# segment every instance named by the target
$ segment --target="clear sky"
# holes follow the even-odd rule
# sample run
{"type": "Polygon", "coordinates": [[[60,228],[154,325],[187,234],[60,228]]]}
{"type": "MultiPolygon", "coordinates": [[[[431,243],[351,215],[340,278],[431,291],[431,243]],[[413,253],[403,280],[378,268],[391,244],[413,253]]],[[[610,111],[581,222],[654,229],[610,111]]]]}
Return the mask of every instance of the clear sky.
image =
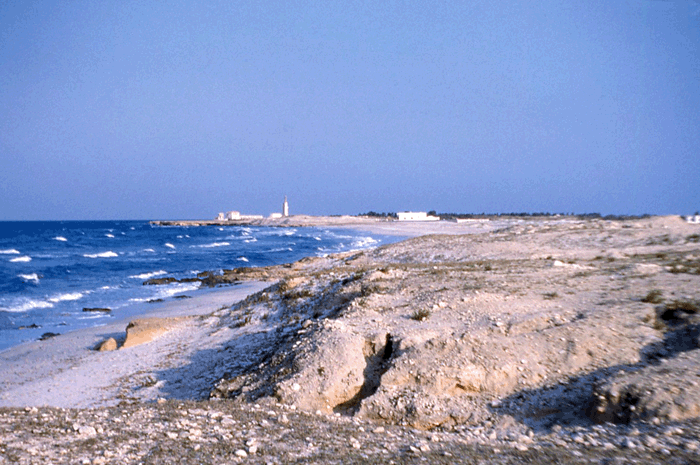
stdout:
{"type": "Polygon", "coordinates": [[[367,211],[436,210],[440,212],[592,212],[624,214],[689,214],[700,209],[700,3],[694,0],[514,1],[246,1],[54,1],[0,0],[0,220],[210,218],[224,209],[263,214],[280,211],[284,194],[289,197],[291,214],[354,214],[367,211]]]}

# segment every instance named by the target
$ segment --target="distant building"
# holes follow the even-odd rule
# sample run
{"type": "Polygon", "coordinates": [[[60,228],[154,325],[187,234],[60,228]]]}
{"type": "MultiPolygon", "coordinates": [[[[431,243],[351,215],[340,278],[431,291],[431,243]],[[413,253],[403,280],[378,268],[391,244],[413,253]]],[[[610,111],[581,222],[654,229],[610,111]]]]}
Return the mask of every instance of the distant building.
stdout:
{"type": "Polygon", "coordinates": [[[398,212],[397,215],[399,221],[436,221],[440,220],[440,217],[428,215],[426,212],[398,212]]]}
{"type": "Polygon", "coordinates": [[[282,210],[282,216],[287,217],[289,216],[289,207],[287,199],[287,195],[286,197],[285,195],[282,210]]]}
{"type": "Polygon", "coordinates": [[[216,218],[216,220],[222,221],[225,220],[225,214],[223,212],[219,212],[216,218]]]}
{"type": "Polygon", "coordinates": [[[240,220],[241,218],[240,212],[238,211],[230,211],[226,213],[226,220],[240,220]]]}
{"type": "Polygon", "coordinates": [[[700,224],[700,215],[694,215],[692,216],[688,216],[686,219],[688,223],[695,224],[700,224]]]}
{"type": "Polygon", "coordinates": [[[283,217],[283,215],[282,214],[277,212],[278,213],[271,213],[269,217],[269,218],[274,219],[278,219],[283,217]]]}

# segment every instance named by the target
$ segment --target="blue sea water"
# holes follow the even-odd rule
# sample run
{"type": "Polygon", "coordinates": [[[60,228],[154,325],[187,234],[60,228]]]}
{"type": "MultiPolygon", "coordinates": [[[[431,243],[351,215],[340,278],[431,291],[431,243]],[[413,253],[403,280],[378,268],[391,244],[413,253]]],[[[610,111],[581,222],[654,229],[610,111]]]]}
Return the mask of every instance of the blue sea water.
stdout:
{"type": "Polygon", "coordinates": [[[316,228],[285,228],[236,226],[176,227],[154,226],[145,221],[100,221],[72,222],[0,222],[0,350],[37,338],[47,332],[62,333],[81,328],[104,324],[110,319],[146,311],[151,308],[144,302],[193,293],[198,287],[198,283],[180,283],[156,286],[144,286],[142,282],[153,277],[192,277],[202,271],[214,271],[245,266],[264,266],[291,262],[304,257],[365,248],[396,240],[396,237],[378,236],[351,230],[316,228]],[[110,314],[82,311],[86,307],[107,307],[113,310],[110,314]]]}

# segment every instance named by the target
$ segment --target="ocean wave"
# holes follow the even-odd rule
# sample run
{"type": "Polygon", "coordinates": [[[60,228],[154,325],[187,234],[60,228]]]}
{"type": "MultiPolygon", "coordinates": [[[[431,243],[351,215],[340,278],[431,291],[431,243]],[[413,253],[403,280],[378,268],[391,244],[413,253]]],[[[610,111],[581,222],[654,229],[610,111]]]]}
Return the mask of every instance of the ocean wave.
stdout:
{"type": "Polygon", "coordinates": [[[379,241],[371,237],[363,237],[365,238],[360,238],[352,242],[352,247],[367,247],[373,244],[375,244],[379,242],[379,241]]]}
{"type": "Polygon", "coordinates": [[[59,294],[55,296],[48,299],[48,301],[55,303],[63,301],[69,301],[78,300],[83,297],[83,293],[65,293],[63,294],[59,294]]]}
{"type": "Polygon", "coordinates": [[[47,308],[52,308],[53,304],[52,303],[40,300],[23,299],[23,301],[15,306],[11,307],[2,308],[3,311],[14,313],[20,313],[29,311],[34,309],[47,308]]]}
{"type": "Polygon", "coordinates": [[[65,237],[61,236],[57,236],[53,238],[53,239],[57,241],[66,242],[68,241],[65,237]]]}
{"type": "Polygon", "coordinates": [[[161,270],[153,272],[140,274],[129,276],[129,278],[140,279],[148,279],[166,274],[167,274],[167,271],[161,270]]]}
{"type": "Polygon", "coordinates": [[[106,237],[110,238],[114,238],[115,236],[112,234],[105,234],[106,237]]]}
{"type": "Polygon", "coordinates": [[[165,247],[172,248],[170,249],[175,249],[175,246],[173,244],[169,243],[165,243],[165,247]]]}
{"type": "Polygon", "coordinates": [[[38,283],[40,278],[38,274],[34,273],[30,274],[21,274],[17,275],[17,276],[25,281],[30,282],[38,283]]]}
{"type": "Polygon", "coordinates": [[[20,252],[18,250],[14,249],[7,249],[5,250],[0,250],[0,254],[20,254],[20,252]]]}
{"type": "Polygon", "coordinates": [[[31,261],[31,257],[27,256],[22,256],[10,260],[10,262],[27,262],[31,261]]]}
{"type": "Polygon", "coordinates": [[[155,250],[151,248],[146,248],[148,249],[143,249],[144,252],[151,252],[155,253],[155,250]]]}
{"type": "Polygon", "coordinates": [[[87,258],[109,258],[118,257],[118,254],[112,251],[106,251],[108,252],[104,252],[95,254],[84,254],[83,256],[87,258]]]}
{"type": "Polygon", "coordinates": [[[232,245],[228,242],[213,242],[215,243],[205,244],[192,246],[190,247],[203,248],[208,248],[221,247],[228,246],[232,245]]]}
{"type": "Polygon", "coordinates": [[[239,257],[238,260],[241,261],[245,262],[249,262],[249,260],[245,257],[239,257]]]}
{"type": "Polygon", "coordinates": [[[159,290],[156,294],[149,297],[137,298],[130,298],[129,302],[139,303],[146,302],[157,299],[164,299],[185,292],[196,290],[199,288],[199,283],[179,283],[166,286],[159,286],[159,290]]]}
{"type": "Polygon", "coordinates": [[[292,252],[293,250],[293,248],[289,247],[282,247],[278,248],[270,249],[268,252],[270,253],[287,251],[292,252]]]}
{"type": "Polygon", "coordinates": [[[254,238],[244,240],[244,243],[252,243],[257,242],[257,238],[253,237],[254,238]]]}

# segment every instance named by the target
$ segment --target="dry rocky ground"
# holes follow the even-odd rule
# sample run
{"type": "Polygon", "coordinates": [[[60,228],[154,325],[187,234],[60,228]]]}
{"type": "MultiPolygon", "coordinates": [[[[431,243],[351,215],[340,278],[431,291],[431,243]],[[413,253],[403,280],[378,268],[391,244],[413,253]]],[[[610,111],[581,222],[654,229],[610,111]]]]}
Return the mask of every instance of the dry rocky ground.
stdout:
{"type": "Polygon", "coordinates": [[[249,279],[268,279],[272,285],[241,302],[195,319],[225,344],[191,358],[191,365],[154,373],[127,386],[121,406],[96,409],[0,409],[0,463],[139,463],[240,461],[258,463],[700,463],[700,229],[671,217],[631,221],[561,220],[515,221],[495,232],[456,236],[425,236],[367,251],[304,260],[287,266],[238,270],[203,276],[206,285],[249,279]],[[159,380],[173,378],[173,370],[184,377],[196,372],[210,388],[188,395],[159,380]]]}

